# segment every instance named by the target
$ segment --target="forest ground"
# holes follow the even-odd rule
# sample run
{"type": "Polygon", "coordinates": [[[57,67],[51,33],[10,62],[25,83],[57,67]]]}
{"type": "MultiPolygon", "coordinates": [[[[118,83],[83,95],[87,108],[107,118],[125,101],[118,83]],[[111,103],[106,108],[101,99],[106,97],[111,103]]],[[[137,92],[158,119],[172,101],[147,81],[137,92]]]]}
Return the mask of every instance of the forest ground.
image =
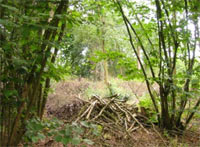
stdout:
{"type": "MultiPolygon", "coordinates": [[[[52,92],[50,93],[46,107],[46,113],[52,115],[46,115],[46,117],[52,116],[64,120],[71,120],[68,118],[76,117],[77,112],[79,111],[82,106],[80,102],[80,98],[86,99],[92,95],[95,94],[103,97],[109,94],[109,92],[103,82],[97,82],[91,81],[84,79],[72,79],[68,80],[55,84],[52,88],[52,92]],[[69,105],[71,108],[67,113],[63,111],[63,107],[68,107],[69,105]],[[74,103],[76,107],[72,107],[74,103]]],[[[158,147],[162,146],[179,147],[196,147],[200,146],[200,118],[195,118],[189,127],[184,133],[184,134],[180,136],[176,136],[172,137],[166,133],[167,134],[162,135],[158,134],[159,130],[154,128],[147,128],[148,132],[146,132],[142,129],[138,129],[131,134],[131,140],[126,139],[113,136],[103,139],[104,142],[102,142],[102,139],[94,139],[95,144],[91,146],[104,146],[113,147],[111,146],[120,147],[131,147],[135,146],[140,147],[158,147]]],[[[147,93],[147,89],[144,83],[137,81],[133,81],[129,82],[117,79],[114,79],[110,82],[114,84],[113,88],[115,92],[117,91],[123,95],[126,94],[132,99],[127,102],[133,105],[137,105],[140,98],[144,97],[147,93]]],[[[49,140],[45,140],[36,145],[39,146],[63,146],[55,142],[49,143],[49,140]]],[[[155,84],[154,88],[157,89],[157,87],[155,84]]]]}

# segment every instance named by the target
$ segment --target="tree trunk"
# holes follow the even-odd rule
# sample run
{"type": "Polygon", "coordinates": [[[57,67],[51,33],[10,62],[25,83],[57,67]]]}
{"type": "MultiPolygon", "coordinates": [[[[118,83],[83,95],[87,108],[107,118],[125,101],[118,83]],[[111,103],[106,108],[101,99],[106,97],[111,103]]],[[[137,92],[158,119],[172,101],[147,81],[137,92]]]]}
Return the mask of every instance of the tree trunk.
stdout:
{"type": "MultiPolygon", "coordinates": [[[[105,35],[105,29],[104,31],[105,23],[103,16],[100,17],[102,23],[101,38],[102,50],[104,54],[106,54],[105,45],[105,37],[104,39],[105,35]]],[[[103,62],[104,74],[104,81],[107,86],[108,83],[108,68],[107,61],[105,58],[103,62]]]]}
{"type": "MultiPolygon", "coordinates": [[[[138,45],[137,49],[137,53],[140,58],[141,58],[140,55],[140,47],[138,45]]],[[[139,61],[137,59],[137,67],[139,71],[141,68],[139,61]]]]}

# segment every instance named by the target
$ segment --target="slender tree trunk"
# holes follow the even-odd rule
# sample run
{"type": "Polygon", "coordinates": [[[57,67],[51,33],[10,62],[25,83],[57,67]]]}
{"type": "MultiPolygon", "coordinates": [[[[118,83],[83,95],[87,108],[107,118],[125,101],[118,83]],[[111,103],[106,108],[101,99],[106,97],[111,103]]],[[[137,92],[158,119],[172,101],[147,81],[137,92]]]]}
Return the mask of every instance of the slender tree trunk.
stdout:
{"type": "MultiPolygon", "coordinates": [[[[101,34],[101,38],[102,50],[104,54],[106,54],[105,43],[105,30],[104,29],[105,25],[105,21],[103,17],[104,16],[100,16],[100,19],[102,23],[101,34]]],[[[107,86],[108,83],[108,66],[107,61],[105,58],[103,62],[104,74],[104,81],[107,86]]]]}
{"type": "MultiPolygon", "coordinates": [[[[49,90],[50,86],[50,78],[47,78],[45,82],[45,87],[44,92],[42,96],[43,96],[42,98],[42,102],[39,108],[38,108],[40,111],[39,116],[41,120],[43,116],[46,103],[49,90]]],[[[63,23],[61,27],[61,31],[59,35],[58,41],[61,41],[64,34],[65,26],[66,28],[66,23],[63,23]]],[[[58,48],[57,49],[56,47],[53,55],[51,59],[51,63],[55,63],[57,54],[58,52],[58,48]]]]}
{"type": "MultiPolygon", "coordinates": [[[[137,49],[137,53],[139,57],[141,57],[140,52],[140,47],[138,45],[137,49]]],[[[137,67],[139,71],[141,68],[139,61],[137,59],[137,67]]]]}

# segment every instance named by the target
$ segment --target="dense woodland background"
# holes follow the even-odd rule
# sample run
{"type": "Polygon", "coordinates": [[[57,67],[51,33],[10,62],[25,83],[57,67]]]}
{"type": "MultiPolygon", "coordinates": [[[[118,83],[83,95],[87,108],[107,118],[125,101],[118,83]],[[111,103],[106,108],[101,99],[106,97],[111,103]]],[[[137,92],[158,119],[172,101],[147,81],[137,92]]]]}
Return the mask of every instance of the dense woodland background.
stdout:
{"type": "MultiPolygon", "coordinates": [[[[0,142],[1,146],[14,146],[27,141],[24,137],[30,127],[30,122],[38,121],[38,127],[42,123],[48,95],[51,89],[51,84],[70,77],[81,79],[84,78],[94,82],[103,80],[108,90],[112,88],[112,78],[120,78],[124,80],[145,82],[149,97],[151,101],[151,106],[156,117],[153,122],[157,126],[162,130],[181,132],[188,129],[187,128],[195,114],[199,115],[200,96],[200,66],[199,62],[200,48],[200,20],[200,4],[199,0],[151,0],[147,1],[129,0],[30,0],[0,0],[0,142]]],[[[45,138],[44,134],[40,134],[36,140],[45,138]]],[[[62,140],[62,144],[67,144],[67,140],[62,140]]],[[[55,124],[60,124],[55,120],[55,124]]],[[[85,141],[90,144],[90,140],[85,141]]]]}

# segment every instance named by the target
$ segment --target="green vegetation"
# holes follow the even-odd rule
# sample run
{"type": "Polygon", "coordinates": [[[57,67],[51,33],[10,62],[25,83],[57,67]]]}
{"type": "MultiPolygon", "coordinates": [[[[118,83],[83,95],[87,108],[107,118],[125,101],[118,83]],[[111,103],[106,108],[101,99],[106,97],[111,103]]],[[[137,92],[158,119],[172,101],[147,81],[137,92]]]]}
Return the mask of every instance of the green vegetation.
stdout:
{"type": "Polygon", "coordinates": [[[96,95],[102,97],[108,97],[114,95],[118,95],[119,100],[127,99],[126,100],[126,101],[130,100],[134,100],[135,98],[135,96],[131,89],[128,85],[129,84],[125,84],[125,87],[123,87],[123,83],[126,81],[120,79],[114,78],[110,78],[109,85],[109,86],[106,85],[102,82],[101,81],[93,82],[92,85],[89,86],[85,92],[85,95],[86,99],[92,97],[92,95],[96,95]]]}
{"type": "Polygon", "coordinates": [[[81,124],[73,123],[70,125],[63,125],[63,122],[56,119],[46,120],[40,121],[39,119],[35,119],[35,118],[27,122],[27,129],[23,139],[27,146],[28,145],[31,143],[36,143],[40,140],[42,140],[46,138],[47,137],[53,137],[56,142],[60,142],[64,145],[67,146],[67,144],[77,145],[81,143],[82,142],[90,145],[95,144],[90,140],[85,138],[85,139],[82,138],[83,134],[86,136],[86,134],[92,132],[93,135],[98,136],[101,134],[102,126],[93,124],[83,121],[79,123],[81,124]]]}
{"type": "MultiPolygon", "coordinates": [[[[146,108],[148,118],[154,122],[158,123],[158,127],[162,130],[183,132],[189,125],[195,114],[199,115],[200,96],[200,62],[199,58],[200,52],[200,5],[199,0],[151,0],[147,1],[129,0],[52,0],[48,1],[42,0],[0,0],[0,146],[15,146],[24,141],[36,142],[46,136],[42,133],[47,125],[51,126],[51,122],[43,122],[43,118],[46,104],[52,81],[60,81],[66,76],[76,76],[80,81],[83,77],[95,82],[104,81],[103,88],[99,88],[89,87],[86,92],[86,97],[95,94],[107,96],[118,94],[120,100],[128,100],[137,98],[141,99],[138,106],[146,108]],[[118,77],[127,80],[144,81],[148,90],[148,95],[142,98],[138,96],[132,91],[120,86],[116,78],[118,77]]],[[[77,144],[83,141],[89,144],[93,143],[89,140],[73,138],[73,132],[67,137],[63,135],[55,136],[55,140],[64,144],[70,143],[77,144]]],[[[60,132],[53,125],[52,130],[60,132]]],[[[60,122],[55,122],[56,126],[60,122]]],[[[72,129],[77,127],[75,124],[72,129]]]]}

